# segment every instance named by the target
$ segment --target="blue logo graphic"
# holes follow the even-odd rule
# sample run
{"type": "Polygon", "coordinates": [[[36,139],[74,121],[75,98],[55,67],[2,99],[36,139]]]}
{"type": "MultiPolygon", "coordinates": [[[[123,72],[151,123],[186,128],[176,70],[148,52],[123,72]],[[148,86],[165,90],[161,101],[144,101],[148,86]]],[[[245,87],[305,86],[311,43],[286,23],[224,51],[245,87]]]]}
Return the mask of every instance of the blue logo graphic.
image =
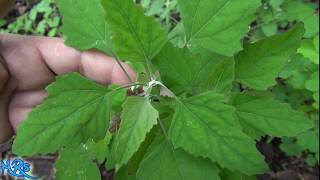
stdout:
{"type": "Polygon", "coordinates": [[[1,171],[2,175],[5,175],[6,170],[7,172],[7,173],[14,177],[20,178],[35,179],[38,177],[35,177],[28,175],[28,173],[31,169],[30,170],[30,165],[29,163],[24,161],[21,159],[16,159],[11,162],[13,163],[9,163],[12,161],[8,160],[4,161],[2,160],[0,161],[1,163],[1,171]]]}

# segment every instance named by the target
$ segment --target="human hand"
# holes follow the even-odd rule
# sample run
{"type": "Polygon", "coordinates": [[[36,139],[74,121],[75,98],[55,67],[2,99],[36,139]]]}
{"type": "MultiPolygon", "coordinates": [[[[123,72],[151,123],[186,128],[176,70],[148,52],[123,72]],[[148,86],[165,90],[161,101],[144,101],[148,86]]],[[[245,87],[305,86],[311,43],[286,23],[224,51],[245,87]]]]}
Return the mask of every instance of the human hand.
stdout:
{"type": "MultiPolygon", "coordinates": [[[[2,97],[0,104],[0,144],[8,135],[8,120],[16,132],[18,126],[21,121],[26,119],[29,112],[43,101],[47,94],[44,88],[52,82],[54,82],[54,76],[72,72],[78,72],[90,79],[102,84],[117,84],[121,85],[129,83],[127,77],[118,65],[114,59],[106,56],[101,53],[94,51],[80,52],[64,45],[63,40],[58,38],[50,38],[13,35],[7,34],[0,34],[0,54],[2,55],[4,63],[10,75],[7,81],[2,81],[7,83],[2,85],[2,92],[0,88],[0,97],[2,97]]],[[[133,70],[127,64],[122,64],[132,79],[136,78],[133,70]]],[[[2,79],[6,79],[6,75],[2,75],[2,79]]],[[[0,82],[1,82],[1,66],[0,68],[0,82]]],[[[2,73],[5,74],[4,69],[2,69],[2,73]]]]}

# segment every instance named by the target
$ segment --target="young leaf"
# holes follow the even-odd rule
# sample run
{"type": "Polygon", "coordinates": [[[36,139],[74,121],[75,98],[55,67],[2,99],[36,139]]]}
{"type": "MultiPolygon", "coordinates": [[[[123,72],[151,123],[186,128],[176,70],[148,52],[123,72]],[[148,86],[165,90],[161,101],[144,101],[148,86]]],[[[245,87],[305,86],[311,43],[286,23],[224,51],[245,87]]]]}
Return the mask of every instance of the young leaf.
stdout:
{"type": "Polygon", "coordinates": [[[255,89],[260,90],[266,90],[267,88],[276,84],[275,78],[276,78],[281,70],[285,65],[291,55],[295,53],[299,45],[304,32],[303,25],[299,24],[293,28],[282,35],[278,35],[265,39],[253,44],[248,44],[244,47],[244,51],[243,51],[236,55],[235,59],[236,63],[236,80],[241,83],[255,89]]]}
{"type": "Polygon", "coordinates": [[[85,142],[90,138],[94,138],[96,140],[100,140],[104,138],[109,123],[110,115],[110,109],[113,99],[123,98],[126,92],[125,90],[113,91],[113,89],[99,85],[87,79],[76,73],[60,76],[58,76],[56,81],[48,87],[48,97],[43,104],[34,109],[29,115],[28,119],[21,124],[18,130],[18,134],[14,142],[13,147],[14,153],[21,156],[29,155],[53,153],[64,146],[75,145],[85,142]]]}
{"type": "Polygon", "coordinates": [[[207,57],[203,57],[194,55],[187,49],[179,49],[168,43],[163,49],[155,58],[153,62],[160,71],[161,77],[167,87],[173,91],[177,94],[185,92],[192,94],[197,94],[205,91],[210,90],[220,93],[226,93],[231,90],[233,79],[234,81],[234,62],[233,58],[227,58],[219,55],[211,54],[207,57]]]}
{"type": "Polygon", "coordinates": [[[134,153],[138,150],[140,145],[145,139],[147,134],[157,122],[158,115],[158,111],[152,107],[149,98],[143,97],[128,97],[123,106],[123,111],[121,117],[121,123],[119,131],[118,131],[111,149],[111,153],[113,157],[109,163],[115,166],[117,170],[122,166],[127,163],[134,153]]]}
{"type": "Polygon", "coordinates": [[[167,35],[165,30],[161,28],[159,24],[151,17],[145,16],[141,7],[136,6],[132,0],[102,0],[103,6],[106,12],[106,19],[112,30],[114,34],[113,41],[116,48],[117,54],[122,60],[133,61],[138,61],[143,62],[150,61],[161,49],[167,41],[167,35]]]}
{"type": "Polygon", "coordinates": [[[260,5],[260,0],[248,0],[244,1],[234,0],[188,0],[187,2],[184,0],[178,0],[178,4],[182,15],[183,22],[187,35],[188,46],[197,51],[202,48],[208,49],[216,53],[228,56],[232,56],[236,52],[242,49],[241,42],[241,38],[248,32],[250,23],[254,20],[256,10],[260,5]]]}
{"type": "Polygon", "coordinates": [[[164,136],[159,134],[156,139],[150,147],[148,152],[145,156],[141,164],[136,177],[140,180],[150,180],[148,179],[157,180],[171,179],[178,180],[192,180],[199,179],[204,180],[208,179],[213,180],[219,180],[219,169],[213,163],[206,159],[198,158],[192,156],[181,149],[180,148],[176,149],[173,146],[164,136]]]}
{"type": "Polygon", "coordinates": [[[93,161],[92,157],[90,156],[90,152],[85,144],[83,144],[76,148],[65,149],[60,153],[60,157],[57,161],[55,165],[57,171],[56,175],[57,179],[62,180],[76,179],[83,180],[92,179],[96,180],[100,180],[101,178],[100,172],[98,167],[97,166],[93,161]]]}
{"type": "Polygon", "coordinates": [[[260,136],[267,135],[282,137],[284,136],[289,137],[295,136],[309,129],[313,126],[311,121],[306,118],[302,112],[295,111],[290,108],[289,105],[281,103],[275,100],[271,96],[265,95],[256,95],[248,93],[242,94],[237,94],[234,99],[233,104],[236,108],[236,113],[244,129],[248,131],[257,131],[260,136]]]}
{"type": "Polygon", "coordinates": [[[176,148],[180,147],[196,156],[208,157],[213,161],[217,162],[221,167],[239,171],[248,174],[256,174],[265,172],[267,169],[266,165],[263,160],[263,156],[256,150],[254,140],[243,133],[240,126],[234,118],[234,108],[223,103],[224,97],[221,95],[211,92],[207,92],[181,101],[177,99],[173,120],[169,131],[169,135],[176,148]]]}
{"type": "Polygon", "coordinates": [[[67,45],[68,45],[81,50],[85,50],[95,48],[109,54],[109,49],[111,49],[111,33],[107,24],[104,19],[104,11],[101,5],[100,0],[83,0],[79,1],[69,0],[57,0],[60,12],[64,18],[63,23],[62,31],[67,45]]]}

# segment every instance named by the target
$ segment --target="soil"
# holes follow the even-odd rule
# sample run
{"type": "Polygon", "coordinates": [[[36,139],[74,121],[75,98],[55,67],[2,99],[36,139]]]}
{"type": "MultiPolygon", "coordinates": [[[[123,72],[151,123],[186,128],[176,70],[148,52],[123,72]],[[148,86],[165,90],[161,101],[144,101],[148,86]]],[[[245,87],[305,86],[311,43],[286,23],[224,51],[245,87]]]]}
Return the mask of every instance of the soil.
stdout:
{"type": "MultiPolygon", "coordinates": [[[[266,139],[262,139],[261,141],[257,143],[257,147],[260,151],[266,157],[266,161],[270,167],[270,171],[266,174],[258,176],[258,180],[319,180],[319,166],[315,167],[309,167],[305,161],[303,157],[290,157],[280,150],[279,145],[282,142],[278,139],[274,139],[269,144],[266,139]]],[[[48,156],[37,156],[24,159],[29,162],[33,165],[33,174],[37,176],[47,180],[51,180],[55,179],[55,174],[54,163],[57,158],[57,155],[52,155],[48,156]]],[[[16,6],[14,8],[8,15],[5,19],[6,19],[8,23],[14,22],[16,18],[20,16],[29,10],[30,10],[37,0],[31,1],[31,3],[27,3],[26,0],[17,0],[16,6]]],[[[11,151],[11,144],[10,142],[6,144],[0,145],[0,159],[9,159],[15,157],[11,151]]],[[[100,168],[103,180],[113,180],[113,173],[105,170],[103,167],[100,168]]],[[[14,178],[7,176],[0,176],[0,180],[10,180],[14,178]]],[[[178,15],[174,15],[179,19],[178,15]]],[[[310,1],[318,2],[314,0],[310,1]]]]}
{"type": "Polygon", "coordinates": [[[319,166],[313,167],[308,166],[308,165],[303,157],[288,156],[280,150],[279,145],[281,144],[281,140],[276,138],[269,143],[267,142],[267,138],[263,138],[260,142],[257,143],[257,147],[260,151],[265,157],[265,159],[269,166],[270,170],[267,174],[262,175],[257,177],[260,180],[319,180],[319,166]]]}

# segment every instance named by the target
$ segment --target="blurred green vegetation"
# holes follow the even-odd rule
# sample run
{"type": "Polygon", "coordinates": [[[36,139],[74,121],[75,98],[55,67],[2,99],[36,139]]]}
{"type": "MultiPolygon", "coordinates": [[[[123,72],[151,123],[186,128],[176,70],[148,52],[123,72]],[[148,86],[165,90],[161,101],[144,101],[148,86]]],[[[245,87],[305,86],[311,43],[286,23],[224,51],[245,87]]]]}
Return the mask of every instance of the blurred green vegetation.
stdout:
{"type": "Polygon", "coordinates": [[[55,5],[53,0],[43,0],[36,4],[27,12],[18,17],[13,17],[13,19],[9,19],[7,23],[5,20],[0,20],[0,32],[4,32],[20,34],[41,35],[53,37],[55,36],[59,36],[59,28],[61,24],[61,19],[58,13],[57,7],[55,5]]]}

